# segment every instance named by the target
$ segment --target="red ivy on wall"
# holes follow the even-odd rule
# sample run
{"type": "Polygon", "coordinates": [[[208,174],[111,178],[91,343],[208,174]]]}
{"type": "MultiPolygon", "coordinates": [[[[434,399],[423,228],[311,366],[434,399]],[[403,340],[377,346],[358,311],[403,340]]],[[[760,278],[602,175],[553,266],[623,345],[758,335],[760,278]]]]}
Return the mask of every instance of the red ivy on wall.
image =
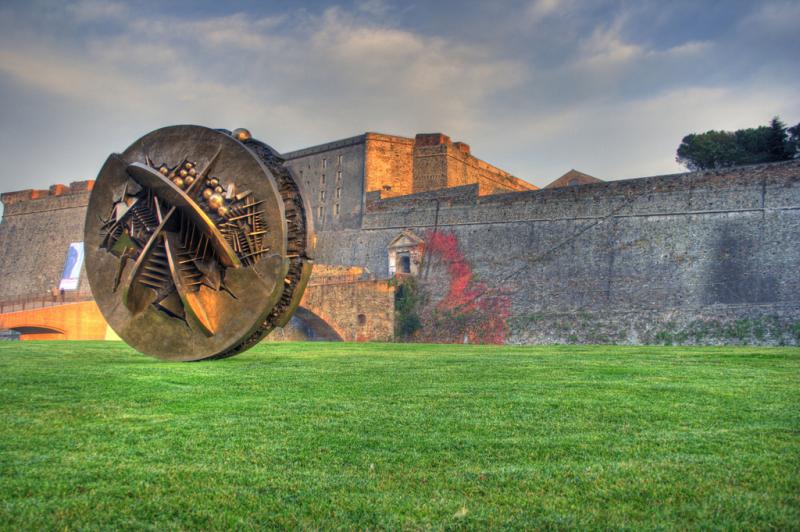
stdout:
{"type": "Polygon", "coordinates": [[[475,280],[471,266],[460,249],[456,234],[437,231],[430,231],[425,238],[429,260],[436,257],[447,267],[449,282],[447,294],[436,306],[438,323],[433,326],[432,336],[439,340],[443,340],[442,335],[448,336],[447,341],[460,342],[466,337],[470,343],[504,344],[507,328],[507,319],[510,314],[510,298],[499,291],[488,288],[484,282],[475,280]]]}

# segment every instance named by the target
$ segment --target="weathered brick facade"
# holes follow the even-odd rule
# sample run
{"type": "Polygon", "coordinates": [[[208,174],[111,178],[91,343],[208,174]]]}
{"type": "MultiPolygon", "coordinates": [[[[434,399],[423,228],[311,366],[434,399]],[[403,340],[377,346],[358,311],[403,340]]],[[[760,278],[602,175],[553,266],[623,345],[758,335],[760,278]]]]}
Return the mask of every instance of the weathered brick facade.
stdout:
{"type": "MultiPolygon", "coordinates": [[[[386,339],[394,325],[392,288],[389,284],[389,245],[407,230],[422,239],[422,260],[416,266],[427,304],[418,310],[424,323],[418,338],[443,341],[682,343],[800,343],[800,278],[795,269],[800,260],[800,161],[517,192],[529,185],[471,156],[469,148],[440,134],[419,135],[414,139],[369,133],[285,155],[312,204],[318,236],[317,263],[357,269],[364,278],[339,287],[316,287],[308,293],[305,303],[347,340],[386,339]]],[[[6,208],[0,231],[0,299],[34,293],[45,294],[59,280],[69,242],[81,240],[89,184],[2,195],[6,208]]]]}
{"type": "Polygon", "coordinates": [[[438,133],[417,135],[415,139],[375,133],[366,134],[283,154],[307,193],[314,214],[317,228],[323,230],[358,229],[364,212],[367,193],[376,193],[383,199],[450,187],[477,184],[480,196],[515,191],[536,190],[534,186],[473,156],[468,145],[460,142],[453,143],[448,136],[438,133]]]}
{"type": "MultiPolygon", "coordinates": [[[[46,295],[59,283],[64,266],[69,243],[83,241],[83,229],[89,194],[93,185],[93,180],[62,185],[54,185],[48,190],[28,190],[1,194],[0,199],[4,205],[3,219],[0,225],[0,300],[31,295],[46,295]]],[[[90,291],[84,267],[79,282],[79,291],[90,291]]]]}
{"type": "Polygon", "coordinates": [[[394,334],[394,288],[386,279],[380,280],[348,281],[339,283],[312,285],[308,287],[301,303],[303,307],[313,312],[331,326],[344,341],[391,341],[394,334]]]}
{"type": "MultiPolygon", "coordinates": [[[[404,230],[411,230],[430,243],[434,235],[444,235],[451,249],[427,252],[421,278],[440,314],[457,314],[451,323],[459,324],[458,310],[441,307],[442,298],[461,294],[470,313],[486,308],[485,320],[497,314],[497,305],[507,305],[503,339],[508,342],[603,342],[648,343],[665,341],[708,343],[735,342],[800,343],[800,279],[794,266],[800,262],[800,161],[716,171],[654,177],[482,197],[474,185],[387,199],[369,194],[361,230],[337,232],[335,239],[321,234],[318,255],[323,262],[362,264],[377,276],[388,274],[387,245],[404,230]]],[[[437,326],[443,340],[460,337],[440,321],[437,326]]]]}
{"type": "Polygon", "coordinates": [[[366,161],[364,179],[366,192],[378,192],[384,197],[395,197],[409,194],[413,192],[414,173],[414,140],[408,138],[371,133],[367,133],[365,144],[365,155],[366,161]]]}
{"type": "Polygon", "coordinates": [[[414,145],[413,192],[416,193],[445,188],[477,184],[479,195],[485,195],[516,191],[536,190],[536,187],[516,177],[473,156],[469,146],[461,141],[453,143],[447,135],[437,134],[420,134],[416,136],[414,145]]]}

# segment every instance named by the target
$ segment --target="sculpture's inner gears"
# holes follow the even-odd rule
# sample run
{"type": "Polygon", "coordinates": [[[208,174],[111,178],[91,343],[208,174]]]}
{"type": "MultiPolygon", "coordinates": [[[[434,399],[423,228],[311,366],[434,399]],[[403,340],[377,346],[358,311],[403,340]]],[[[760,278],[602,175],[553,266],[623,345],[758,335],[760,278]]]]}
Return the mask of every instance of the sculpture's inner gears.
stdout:
{"type": "Polygon", "coordinates": [[[178,126],[149,133],[121,155],[111,155],[98,177],[87,218],[87,245],[98,240],[87,256],[87,273],[98,303],[107,320],[122,338],[141,350],[164,358],[190,360],[231,356],[255,344],[277,326],[285,325],[298,305],[311,270],[309,252],[314,241],[301,192],[279,155],[266,145],[238,132],[234,140],[228,133],[195,126],[178,126]],[[91,216],[103,206],[105,213],[91,216]],[[159,341],[155,334],[170,335],[159,341]]]}
{"type": "Polygon", "coordinates": [[[308,213],[298,186],[288,170],[280,164],[279,160],[266,145],[251,138],[248,131],[244,142],[272,172],[278,184],[278,188],[283,202],[287,226],[287,257],[289,261],[289,267],[283,281],[284,286],[279,301],[258,329],[249,337],[228,352],[220,354],[217,358],[232,356],[255,345],[275,328],[285,326],[298,306],[311,272],[311,261],[306,252],[314,247],[313,234],[309,226],[308,213]]]}

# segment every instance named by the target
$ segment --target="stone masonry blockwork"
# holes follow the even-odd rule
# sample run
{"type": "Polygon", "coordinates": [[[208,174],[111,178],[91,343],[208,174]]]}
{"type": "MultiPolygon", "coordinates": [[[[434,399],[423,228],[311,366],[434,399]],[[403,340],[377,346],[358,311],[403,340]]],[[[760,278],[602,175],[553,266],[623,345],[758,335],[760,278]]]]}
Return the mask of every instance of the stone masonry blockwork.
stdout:
{"type": "MultiPolygon", "coordinates": [[[[369,197],[361,230],[320,235],[319,259],[329,264],[361,264],[377,276],[388,275],[387,245],[402,231],[409,229],[421,236],[432,230],[454,236],[474,276],[490,289],[507,294],[511,302],[506,341],[517,343],[542,342],[602,342],[647,343],[665,341],[708,343],[749,342],[800,343],[800,278],[795,271],[800,259],[800,161],[708,172],[656,177],[482,197],[474,185],[387,199],[369,197]]],[[[430,286],[434,295],[447,279],[433,262],[422,268],[422,282],[430,286]]]]}
{"type": "MultiPolygon", "coordinates": [[[[315,212],[321,207],[322,219],[314,219],[318,231],[317,264],[360,268],[371,281],[347,287],[312,290],[306,300],[321,315],[334,312],[341,317],[341,336],[350,339],[386,339],[393,325],[392,293],[382,291],[389,273],[388,245],[406,230],[430,244],[419,267],[419,283],[429,296],[423,314],[443,326],[468,328],[434,331],[427,339],[448,341],[673,343],[800,343],[800,161],[537,190],[486,194],[481,179],[449,171],[451,159],[469,155],[469,147],[437,134],[411,140],[369,133],[284,155],[302,183],[315,212]],[[445,187],[396,197],[391,191],[412,189],[422,173],[447,180],[445,187]],[[472,325],[485,314],[492,326],[472,325]],[[415,156],[431,155],[430,167],[415,156]]],[[[59,281],[69,242],[81,241],[90,185],[76,184],[3,194],[5,209],[0,231],[0,299],[45,295],[59,281]]],[[[89,290],[84,272],[79,290],[89,290]]]]}

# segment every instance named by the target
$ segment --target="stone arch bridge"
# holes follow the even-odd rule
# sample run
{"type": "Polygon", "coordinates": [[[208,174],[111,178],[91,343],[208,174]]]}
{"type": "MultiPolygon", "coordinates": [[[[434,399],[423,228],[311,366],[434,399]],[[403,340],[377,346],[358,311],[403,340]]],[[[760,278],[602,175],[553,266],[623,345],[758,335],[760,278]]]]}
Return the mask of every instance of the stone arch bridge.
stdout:
{"type": "MultiPolygon", "coordinates": [[[[287,340],[364,341],[386,341],[392,339],[394,328],[394,288],[387,280],[341,279],[312,279],[299,307],[289,324],[281,330],[274,331],[267,339],[274,340],[287,340]]],[[[94,300],[72,301],[48,300],[38,297],[21,299],[0,304],[0,330],[10,330],[19,334],[21,340],[91,340],[118,339],[106,323],[94,300]]]]}

